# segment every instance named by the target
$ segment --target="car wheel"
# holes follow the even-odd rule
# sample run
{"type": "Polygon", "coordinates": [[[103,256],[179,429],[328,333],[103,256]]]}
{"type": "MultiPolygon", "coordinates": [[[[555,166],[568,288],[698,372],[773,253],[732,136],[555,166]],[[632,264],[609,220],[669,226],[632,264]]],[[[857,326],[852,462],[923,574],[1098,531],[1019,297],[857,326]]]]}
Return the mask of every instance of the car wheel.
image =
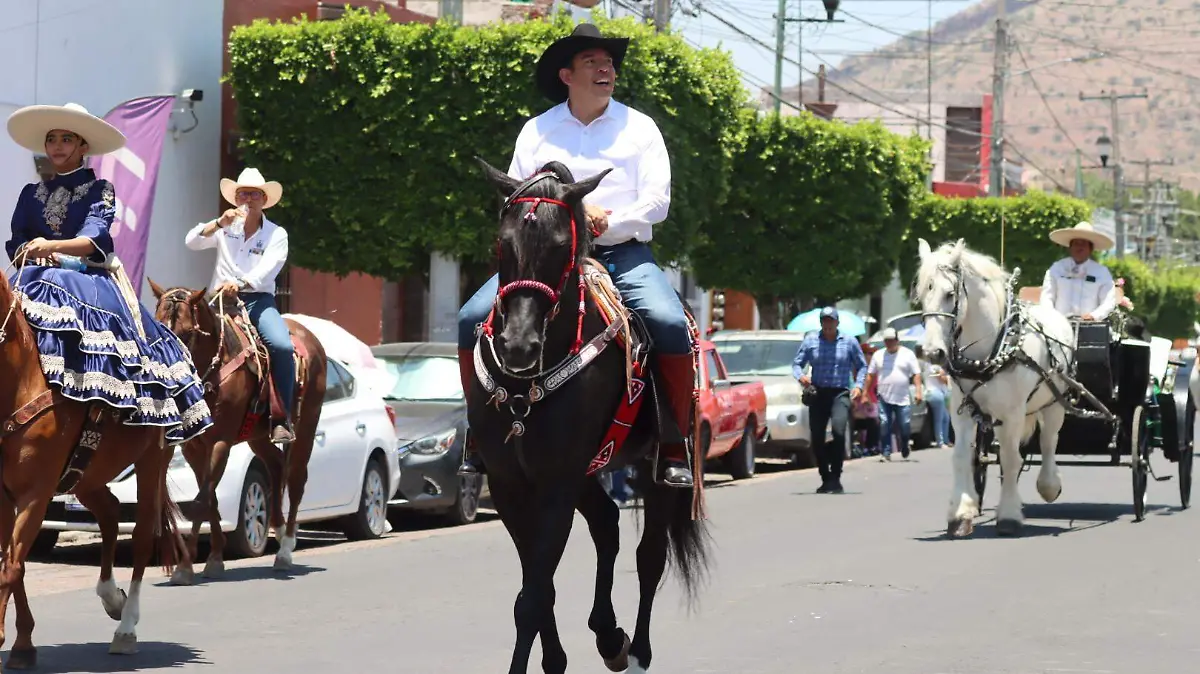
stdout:
{"type": "Polygon", "coordinates": [[[239,517],[236,528],[227,538],[227,547],[233,557],[253,558],[262,556],[265,552],[269,538],[269,484],[258,468],[250,468],[247,473],[239,504],[239,517]]]}
{"type": "Polygon", "coordinates": [[[40,530],[31,547],[31,553],[36,556],[42,557],[50,555],[56,547],[60,532],[55,530],[44,529],[40,530]]]}
{"type": "Polygon", "coordinates": [[[387,479],[380,461],[374,458],[369,461],[364,475],[358,512],[347,517],[343,526],[343,530],[348,540],[362,540],[379,538],[386,532],[388,508],[387,479]]]}
{"type": "Polygon", "coordinates": [[[738,444],[729,454],[728,461],[731,476],[735,480],[741,480],[750,478],[754,476],[756,466],[755,459],[756,441],[755,430],[756,422],[752,419],[748,419],[742,438],[738,444]]]}
{"type": "Polygon", "coordinates": [[[459,478],[459,487],[454,506],[450,510],[446,516],[449,523],[456,526],[469,524],[475,521],[478,511],[482,489],[482,476],[477,476],[459,478]]]}

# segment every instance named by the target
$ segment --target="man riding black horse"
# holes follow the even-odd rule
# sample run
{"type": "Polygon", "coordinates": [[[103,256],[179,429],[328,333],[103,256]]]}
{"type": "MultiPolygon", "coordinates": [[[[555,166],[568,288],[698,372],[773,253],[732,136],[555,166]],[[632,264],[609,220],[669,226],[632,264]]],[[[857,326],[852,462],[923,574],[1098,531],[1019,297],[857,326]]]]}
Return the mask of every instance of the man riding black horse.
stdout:
{"type": "MultiPolygon", "coordinates": [[[[626,306],[643,318],[654,344],[658,369],[675,423],[685,438],[691,426],[695,374],[690,327],[683,304],[649,248],[653,226],[666,220],[670,201],[670,160],[661,134],[653,119],[612,99],[613,88],[628,45],[628,38],[603,38],[594,24],[579,24],[572,34],[551,44],[542,55],[536,69],[536,87],[557,106],[528,121],[518,136],[508,175],[521,182],[551,161],[560,161],[576,175],[595,175],[607,169],[612,171],[585,200],[586,220],[595,234],[594,256],[606,266],[626,306]]],[[[459,364],[465,396],[476,377],[473,355],[478,326],[486,320],[495,303],[499,286],[495,275],[463,305],[459,315],[459,364]]],[[[660,481],[670,486],[689,488],[694,484],[685,441],[661,446],[661,458],[666,465],[660,481]]],[[[465,448],[460,474],[475,475],[483,470],[477,454],[465,448]]]]}

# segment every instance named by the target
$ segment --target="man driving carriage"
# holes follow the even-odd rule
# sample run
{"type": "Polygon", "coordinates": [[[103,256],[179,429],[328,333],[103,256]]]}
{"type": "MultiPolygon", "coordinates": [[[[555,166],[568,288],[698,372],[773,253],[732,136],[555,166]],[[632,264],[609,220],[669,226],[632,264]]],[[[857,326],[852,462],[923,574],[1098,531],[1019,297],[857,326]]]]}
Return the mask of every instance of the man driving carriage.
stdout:
{"type": "Polygon", "coordinates": [[[1104,265],[1091,258],[1095,250],[1107,250],[1113,246],[1113,241],[1101,232],[1096,231],[1090,223],[1082,222],[1073,227],[1055,230],[1048,235],[1053,243],[1069,248],[1069,256],[1054,263],[1046,272],[1041,291],[1040,304],[1053,308],[1068,318],[1078,317],[1086,321],[1104,321],[1114,309],[1117,301],[1115,285],[1110,272],[1104,265]]]}
{"type": "MultiPolygon", "coordinates": [[[[653,227],[666,219],[670,201],[670,160],[661,134],[653,119],[612,99],[615,82],[629,43],[628,38],[604,38],[593,24],[578,25],[572,34],[551,44],[540,57],[535,73],[535,86],[556,105],[525,124],[517,139],[508,175],[524,181],[549,161],[563,162],[575,176],[588,176],[614,169],[585,200],[586,218],[595,235],[593,256],[606,266],[627,307],[643,317],[654,344],[658,368],[676,425],[686,436],[691,423],[695,376],[690,328],[683,305],[649,248],[653,227]]],[[[476,329],[488,316],[498,294],[498,279],[495,275],[468,300],[459,313],[459,362],[464,392],[469,391],[475,375],[472,351],[477,339],[476,329]]],[[[689,489],[693,484],[685,443],[663,444],[659,456],[667,466],[660,479],[667,485],[689,489]]],[[[461,475],[478,474],[482,469],[478,455],[465,449],[461,475]]]]}

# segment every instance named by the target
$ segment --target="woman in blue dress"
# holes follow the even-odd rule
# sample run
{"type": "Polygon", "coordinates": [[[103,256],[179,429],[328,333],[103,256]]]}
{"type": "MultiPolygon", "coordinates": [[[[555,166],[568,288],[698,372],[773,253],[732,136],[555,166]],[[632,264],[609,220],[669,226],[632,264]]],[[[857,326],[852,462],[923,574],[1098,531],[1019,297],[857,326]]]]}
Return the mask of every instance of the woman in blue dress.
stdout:
{"type": "Polygon", "coordinates": [[[114,186],[85,166],[85,156],[111,153],[123,147],[126,139],[118,130],[76,104],[62,106],[30,106],[14,112],[8,120],[9,135],[22,147],[47,156],[56,175],[22,189],[12,219],[12,235],[5,248],[15,267],[9,276],[23,313],[36,336],[42,369],[52,387],[73,400],[103,403],[120,411],[123,424],[164,427],[168,444],[180,444],[196,436],[213,424],[196,369],[184,344],[142,306],[115,256],[110,230],[115,214],[114,186]]]}

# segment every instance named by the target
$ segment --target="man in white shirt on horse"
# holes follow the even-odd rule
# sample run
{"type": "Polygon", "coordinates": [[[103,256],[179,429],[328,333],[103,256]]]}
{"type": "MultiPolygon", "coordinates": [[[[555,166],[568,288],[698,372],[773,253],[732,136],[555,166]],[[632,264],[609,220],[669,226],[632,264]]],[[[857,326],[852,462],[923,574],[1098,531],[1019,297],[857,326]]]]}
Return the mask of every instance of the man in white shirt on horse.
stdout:
{"type": "MultiPolygon", "coordinates": [[[[672,416],[685,436],[691,422],[695,376],[690,328],[682,302],[649,248],[654,228],[667,218],[670,203],[671,169],[666,145],[658,127],[651,117],[611,99],[629,39],[603,37],[595,24],[583,23],[548,47],[539,60],[535,73],[536,88],[555,105],[524,125],[516,141],[509,176],[524,181],[550,161],[563,162],[577,179],[613,170],[585,200],[586,217],[595,234],[593,253],[607,268],[626,306],[643,318],[654,344],[654,354],[672,416]]],[[[498,276],[493,276],[459,311],[459,361],[464,391],[468,391],[475,376],[472,353],[476,340],[476,327],[487,318],[498,294],[498,276]]],[[[662,444],[660,457],[665,465],[658,482],[674,487],[689,488],[694,485],[685,443],[662,444]]],[[[459,474],[475,475],[483,468],[468,445],[459,474]]]]}
{"type": "Polygon", "coordinates": [[[1046,272],[1041,290],[1040,304],[1049,307],[1070,318],[1077,317],[1086,321],[1105,321],[1115,307],[1117,300],[1115,285],[1109,269],[1091,257],[1094,251],[1110,249],[1114,242],[1102,233],[1095,230],[1090,223],[1082,222],[1074,227],[1055,230],[1049,234],[1051,241],[1069,249],[1069,256],[1054,263],[1046,272]]]}

